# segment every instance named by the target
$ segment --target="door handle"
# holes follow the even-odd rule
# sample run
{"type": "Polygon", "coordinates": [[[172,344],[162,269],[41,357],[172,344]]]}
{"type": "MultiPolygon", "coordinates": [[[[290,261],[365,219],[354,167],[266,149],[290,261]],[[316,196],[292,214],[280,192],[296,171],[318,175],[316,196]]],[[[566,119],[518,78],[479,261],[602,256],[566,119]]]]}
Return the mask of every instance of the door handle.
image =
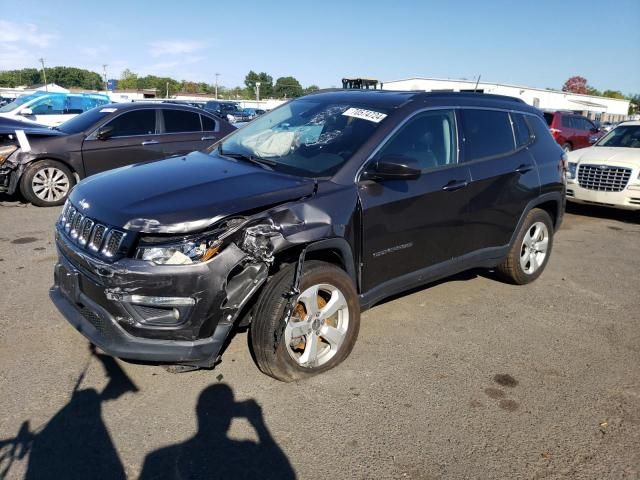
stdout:
{"type": "Polygon", "coordinates": [[[156,140],[146,140],[148,141],[143,141],[141,145],[143,146],[159,144],[160,143],[156,140]]]}
{"type": "Polygon", "coordinates": [[[211,140],[215,140],[218,138],[215,136],[203,136],[201,139],[201,141],[211,140]]]}
{"type": "Polygon", "coordinates": [[[522,164],[516,168],[515,171],[516,172],[522,174],[526,173],[533,169],[533,165],[529,164],[522,164]]]}
{"type": "Polygon", "coordinates": [[[452,180],[444,186],[443,185],[442,190],[447,191],[453,191],[458,190],[464,188],[468,185],[468,181],[464,180],[452,180]]]}

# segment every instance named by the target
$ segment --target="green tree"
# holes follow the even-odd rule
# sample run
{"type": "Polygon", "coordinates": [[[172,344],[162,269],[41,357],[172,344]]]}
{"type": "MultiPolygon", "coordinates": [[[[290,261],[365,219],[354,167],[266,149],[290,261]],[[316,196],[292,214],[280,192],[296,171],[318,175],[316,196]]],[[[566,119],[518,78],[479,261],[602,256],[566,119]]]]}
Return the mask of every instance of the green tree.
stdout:
{"type": "Polygon", "coordinates": [[[631,94],[626,97],[630,100],[630,103],[628,113],[630,115],[639,114],[640,112],[640,94],[631,94]]]}
{"type": "Polygon", "coordinates": [[[302,96],[304,92],[302,87],[298,80],[291,76],[286,77],[281,77],[277,79],[275,84],[273,90],[274,95],[279,98],[294,98],[302,96]]]}
{"type": "Polygon", "coordinates": [[[304,90],[305,95],[308,94],[309,94],[317,91],[321,89],[316,85],[311,85],[307,87],[304,90]]]}
{"type": "Polygon", "coordinates": [[[264,72],[257,73],[251,70],[246,76],[244,82],[246,87],[245,92],[246,98],[255,98],[256,94],[256,83],[260,81],[260,98],[269,98],[273,96],[273,79],[271,76],[264,72]]]}
{"type": "Polygon", "coordinates": [[[135,90],[138,88],[137,84],[138,80],[138,76],[134,73],[128,69],[125,69],[122,73],[119,81],[118,82],[117,88],[123,90],[135,90]]]}
{"type": "Polygon", "coordinates": [[[620,99],[625,99],[625,97],[620,91],[608,90],[604,90],[606,91],[602,92],[602,96],[611,98],[620,99]]]}

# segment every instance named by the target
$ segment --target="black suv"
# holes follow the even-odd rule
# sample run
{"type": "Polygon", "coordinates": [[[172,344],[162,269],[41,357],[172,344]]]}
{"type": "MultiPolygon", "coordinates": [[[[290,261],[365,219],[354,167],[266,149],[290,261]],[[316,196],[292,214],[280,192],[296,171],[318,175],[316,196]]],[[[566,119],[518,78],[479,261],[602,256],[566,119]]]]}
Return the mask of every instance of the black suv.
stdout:
{"type": "Polygon", "coordinates": [[[203,152],[97,175],[75,186],[56,226],[56,240],[59,256],[51,298],[71,323],[105,352],[125,358],[174,363],[187,367],[212,367],[234,327],[249,327],[251,345],[260,370],[284,381],[303,378],[332,368],[348,356],[357,338],[361,311],[390,296],[470,268],[494,268],[512,283],[527,284],[542,274],[551,253],[554,232],[560,224],[564,208],[564,154],[550,135],[541,112],[513,98],[471,93],[432,93],[340,90],[319,92],[290,102],[266,114],[203,152]]]}

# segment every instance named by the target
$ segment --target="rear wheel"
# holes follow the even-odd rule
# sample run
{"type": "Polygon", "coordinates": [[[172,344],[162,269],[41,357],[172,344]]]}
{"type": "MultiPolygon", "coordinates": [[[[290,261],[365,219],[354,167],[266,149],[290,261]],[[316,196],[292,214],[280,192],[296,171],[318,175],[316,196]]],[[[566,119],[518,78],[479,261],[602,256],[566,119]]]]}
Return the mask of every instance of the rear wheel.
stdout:
{"type": "Polygon", "coordinates": [[[32,204],[45,207],[50,206],[54,206],[63,204],[75,182],[73,175],[69,169],[61,163],[51,160],[43,160],[34,163],[28,166],[20,181],[20,190],[23,196],[32,204]]]}
{"type": "Polygon", "coordinates": [[[553,241],[553,223],[548,213],[540,209],[532,209],[527,215],[515,241],[509,252],[508,256],[498,268],[499,273],[507,280],[512,283],[519,284],[529,283],[539,277],[546,266],[552,249],[553,241]]]}
{"type": "Polygon", "coordinates": [[[285,309],[287,305],[287,292],[291,289],[294,267],[286,268],[276,274],[266,287],[259,299],[250,332],[251,343],[258,367],[266,374],[283,381],[291,381],[306,378],[333,368],[344,360],[352,350],[358,335],[360,315],[358,297],[351,278],[342,270],[328,263],[316,261],[307,261],[300,283],[300,295],[295,299],[291,319],[284,325],[285,309]]]}

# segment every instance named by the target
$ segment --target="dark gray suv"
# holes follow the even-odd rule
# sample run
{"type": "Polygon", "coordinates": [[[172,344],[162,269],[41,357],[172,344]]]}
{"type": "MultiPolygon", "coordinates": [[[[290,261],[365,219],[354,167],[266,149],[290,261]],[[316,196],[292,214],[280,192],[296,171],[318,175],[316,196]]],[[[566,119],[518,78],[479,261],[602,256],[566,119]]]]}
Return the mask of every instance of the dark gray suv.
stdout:
{"type": "Polygon", "coordinates": [[[527,284],[540,276],[551,256],[554,234],[562,220],[565,198],[565,155],[550,135],[541,112],[516,99],[489,95],[352,90],[323,92],[296,99],[254,120],[208,150],[98,175],[76,186],[56,225],[56,240],[59,256],[51,298],[71,323],[101,349],[118,357],[179,364],[185,367],[213,367],[235,327],[249,327],[251,346],[260,370],[284,381],[304,378],[333,368],[348,356],[358,338],[360,312],[395,294],[471,268],[494,268],[510,283],[527,284]]]}

